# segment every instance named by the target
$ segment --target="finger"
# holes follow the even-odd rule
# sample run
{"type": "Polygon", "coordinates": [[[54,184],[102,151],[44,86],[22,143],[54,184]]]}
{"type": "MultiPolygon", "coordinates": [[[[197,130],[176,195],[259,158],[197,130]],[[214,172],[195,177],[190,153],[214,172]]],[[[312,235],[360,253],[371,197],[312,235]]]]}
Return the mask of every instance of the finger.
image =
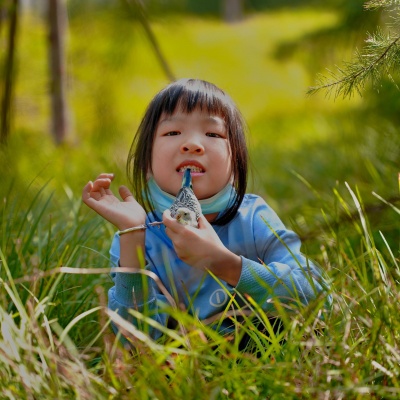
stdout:
{"type": "Polygon", "coordinates": [[[176,219],[171,216],[171,213],[169,209],[166,209],[163,213],[163,222],[167,224],[164,225],[168,226],[177,222],[176,219]]]}
{"type": "Polygon", "coordinates": [[[89,181],[84,187],[82,191],[82,200],[86,203],[87,200],[91,198],[90,194],[93,188],[93,182],[91,181],[89,181]]]}
{"type": "Polygon", "coordinates": [[[166,209],[163,213],[163,221],[165,217],[166,220],[173,220],[173,218],[171,216],[171,211],[168,209],[166,209]]]}
{"type": "Polygon", "coordinates": [[[169,238],[172,242],[174,246],[177,239],[179,238],[180,234],[172,229],[168,227],[165,227],[165,233],[169,238]]]}
{"type": "Polygon", "coordinates": [[[119,187],[119,192],[120,196],[124,202],[130,202],[135,201],[135,200],[132,193],[131,192],[126,186],[123,185],[119,187]]]}
{"type": "Polygon", "coordinates": [[[96,179],[96,180],[99,179],[104,179],[104,178],[112,180],[114,179],[114,174],[112,173],[101,173],[96,179]]]}
{"type": "Polygon", "coordinates": [[[171,217],[171,214],[169,209],[168,209],[164,211],[163,216],[163,222],[165,226],[169,229],[171,233],[176,233],[180,232],[183,227],[184,229],[184,226],[179,223],[175,218],[171,217]]]}
{"type": "Polygon", "coordinates": [[[82,191],[82,199],[84,203],[88,206],[93,209],[97,209],[98,207],[97,205],[98,201],[101,197],[99,193],[100,192],[93,192],[93,182],[89,181],[84,187],[82,191]]]}
{"type": "Polygon", "coordinates": [[[198,229],[206,229],[211,226],[211,225],[203,214],[201,214],[198,220],[198,229]]]}
{"type": "Polygon", "coordinates": [[[97,200],[102,196],[100,192],[95,190],[94,189],[94,183],[91,181],[89,181],[84,187],[82,191],[82,197],[83,201],[87,204],[88,201],[97,200]]]}
{"type": "Polygon", "coordinates": [[[108,178],[99,178],[94,181],[92,191],[101,191],[102,188],[104,190],[109,189],[109,188],[111,184],[111,180],[108,178]]]}

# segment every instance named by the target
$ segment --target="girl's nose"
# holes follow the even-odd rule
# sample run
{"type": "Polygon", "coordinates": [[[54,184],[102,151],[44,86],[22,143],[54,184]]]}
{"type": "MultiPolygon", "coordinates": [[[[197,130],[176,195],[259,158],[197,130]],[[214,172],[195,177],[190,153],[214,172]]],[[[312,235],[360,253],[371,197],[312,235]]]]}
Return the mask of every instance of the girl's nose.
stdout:
{"type": "Polygon", "coordinates": [[[180,149],[181,153],[199,154],[199,155],[204,153],[204,147],[200,142],[193,140],[187,140],[186,142],[181,145],[180,149]]]}

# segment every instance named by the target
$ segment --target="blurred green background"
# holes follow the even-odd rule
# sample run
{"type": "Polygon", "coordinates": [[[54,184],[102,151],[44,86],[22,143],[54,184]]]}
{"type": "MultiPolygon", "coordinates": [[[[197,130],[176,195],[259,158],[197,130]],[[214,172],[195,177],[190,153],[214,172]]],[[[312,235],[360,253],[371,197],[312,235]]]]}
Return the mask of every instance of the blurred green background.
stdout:
{"type": "MultiPolygon", "coordinates": [[[[222,1],[156,0],[143,2],[144,9],[137,8],[134,1],[68,0],[67,5],[66,53],[67,99],[70,127],[65,143],[56,146],[50,132],[51,111],[49,83],[47,1],[25,2],[21,8],[17,33],[12,122],[8,141],[0,148],[0,197],[10,202],[32,199],[45,184],[45,192],[52,193],[51,207],[68,215],[68,208],[79,206],[81,188],[103,171],[116,173],[115,189],[119,184],[126,184],[125,163],[130,144],[148,102],[169,80],[155,53],[140,16],[141,10],[174,77],[195,77],[213,82],[228,92],[242,111],[250,130],[248,139],[252,168],[249,190],[262,195],[288,225],[294,227],[306,240],[320,234],[325,221],[320,209],[339,222],[347,216],[336,203],[335,190],[349,199],[344,182],[359,190],[373,222],[398,246],[398,227],[389,211],[371,194],[373,190],[384,198],[398,201],[399,189],[398,181],[400,146],[398,127],[399,92],[389,81],[383,80],[379,92],[366,87],[363,95],[345,99],[326,98],[323,92],[308,97],[307,88],[315,84],[317,75],[351,57],[356,49],[362,46],[367,32],[386,22],[388,16],[381,12],[363,11],[363,1],[328,0],[322,3],[315,1],[243,0],[242,16],[238,21],[228,22],[222,11],[222,1]]],[[[4,71],[7,25],[3,14],[1,29],[1,66],[4,71]]],[[[5,86],[2,73],[2,91],[5,86]]]]}

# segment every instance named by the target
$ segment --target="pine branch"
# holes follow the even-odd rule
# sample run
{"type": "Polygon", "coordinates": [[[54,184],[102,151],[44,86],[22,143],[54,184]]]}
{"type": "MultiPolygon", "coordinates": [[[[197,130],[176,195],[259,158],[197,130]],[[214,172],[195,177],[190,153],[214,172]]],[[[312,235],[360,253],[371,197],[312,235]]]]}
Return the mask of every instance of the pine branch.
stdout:
{"type": "MultiPolygon", "coordinates": [[[[344,63],[343,67],[337,67],[337,72],[328,71],[329,77],[319,74],[317,80],[317,85],[309,88],[306,94],[310,95],[322,90],[326,91],[329,96],[333,91],[335,98],[342,96],[343,98],[350,97],[355,91],[360,95],[367,81],[371,81],[373,86],[377,87],[383,76],[388,77],[396,87],[398,87],[392,76],[391,72],[398,70],[400,63],[400,34],[393,35],[389,33],[385,36],[383,32],[379,29],[374,35],[369,35],[366,41],[366,45],[361,53],[357,51],[354,57],[354,61],[344,63]]],[[[364,4],[364,8],[368,10],[373,10],[379,8],[395,10],[400,8],[400,0],[369,0],[364,4]]],[[[395,22],[395,26],[399,26],[400,15],[398,12],[394,18],[395,22]]]]}
{"type": "Polygon", "coordinates": [[[374,10],[380,8],[387,8],[385,9],[393,8],[391,9],[396,8],[400,6],[400,0],[370,0],[365,3],[364,8],[368,10],[374,10]]]}
{"type": "Polygon", "coordinates": [[[387,76],[395,83],[390,72],[399,68],[400,64],[400,36],[393,36],[389,34],[386,38],[380,30],[373,36],[369,36],[366,42],[367,44],[364,49],[363,53],[356,52],[355,61],[346,63],[343,68],[337,67],[338,73],[330,72],[330,79],[320,74],[319,79],[316,86],[308,88],[307,94],[313,94],[321,90],[326,90],[328,95],[335,91],[335,98],[343,95],[343,98],[350,97],[355,91],[361,95],[361,90],[364,88],[366,81],[371,81],[375,87],[380,80],[383,74],[387,76]]]}

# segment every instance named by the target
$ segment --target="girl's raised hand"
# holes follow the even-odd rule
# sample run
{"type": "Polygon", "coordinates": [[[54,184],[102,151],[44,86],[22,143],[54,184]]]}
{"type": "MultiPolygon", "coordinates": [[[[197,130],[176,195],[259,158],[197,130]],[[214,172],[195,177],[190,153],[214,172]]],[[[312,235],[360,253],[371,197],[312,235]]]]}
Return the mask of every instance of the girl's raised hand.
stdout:
{"type": "Polygon", "coordinates": [[[217,276],[234,286],[238,283],[242,268],[240,256],[236,255],[226,248],[215,231],[212,226],[202,214],[198,221],[198,228],[180,224],[176,219],[172,218],[168,209],[163,213],[163,222],[166,227],[166,233],[171,240],[178,257],[187,264],[199,269],[209,270],[217,276]]]}
{"type": "Polygon", "coordinates": [[[94,182],[90,181],[83,187],[82,198],[83,202],[108,221],[116,226],[120,230],[126,229],[138,225],[145,224],[146,214],[143,208],[134,198],[132,194],[126,186],[121,186],[118,191],[122,201],[114,195],[110,188],[111,183],[114,178],[114,174],[103,173],[98,176],[94,182]]]}

